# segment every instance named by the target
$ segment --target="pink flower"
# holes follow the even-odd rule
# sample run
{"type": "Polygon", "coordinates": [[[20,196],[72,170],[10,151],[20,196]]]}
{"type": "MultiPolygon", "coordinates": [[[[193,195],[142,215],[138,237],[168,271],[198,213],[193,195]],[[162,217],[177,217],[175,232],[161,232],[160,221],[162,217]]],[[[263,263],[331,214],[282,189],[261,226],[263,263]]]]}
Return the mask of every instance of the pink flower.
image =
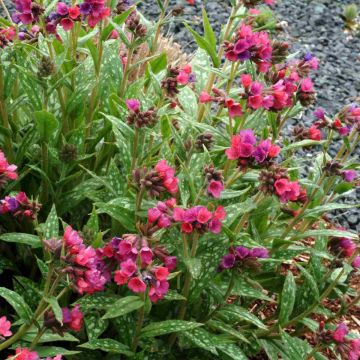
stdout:
{"type": "Polygon", "coordinates": [[[137,266],[135,262],[131,259],[127,259],[127,260],[121,263],[120,265],[122,274],[126,275],[128,277],[132,276],[137,270],[137,266]]]}
{"type": "Polygon", "coordinates": [[[271,158],[275,157],[280,153],[281,149],[279,146],[272,144],[270,147],[270,148],[268,152],[268,157],[271,158]]]}
{"type": "Polygon", "coordinates": [[[136,112],[137,111],[140,109],[140,101],[136,99],[127,99],[126,102],[126,104],[129,110],[136,112]]]}
{"type": "Polygon", "coordinates": [[[151,249],[149,247],[145,246],[146,247],[142,247],[140,251],[140,256],[142,264],[147,265],[151,263],[153,258],[153,253],[151,249]]]}
{"type": "Polygon", "coordinates": [[[69,11],[68,7],[65,3],[61,2],[58,2],[56,7],[56,11],[59,15],[63,16],[67,15],[69,11]]]}
{"type": "Polygon", "coordinates": [[[301,193],[301,190],[299,185],[297,181],[292,182],[285,178],[284,178],[277,180],[274,185],[276,192],[280,199],[280,201],[284,203],[290,201],[297,201],[301,193]]]}
{"type": "Polygon", "coordinates": [[[243,114],[242,108],[240,104],[239,103],[235,103],[228,108],[229,112],[229,115],[231,118],[238,117],[242,116],[243,114]]]}
{"type": "Polygon", "coordinates": [[[80,306],[78,303],[71,311],[67,308],[63,308],[62,310],[63,318],[63,324],[70,328],[70,329],[78,332],[81,330],[83,319],[83,314],[80,310],[80,306]]]}
{"type": "Polygon", "coordinates": [[[209,229],[212,233],[216,233],[216,234],[221,232],[222,227],[222,223],[218,220],[216,219],[214,219],[210,221],[209,225],[209,229]]]}
{"type": "Polygon", "coordinates": [[[241,77],[241,82],[243,86],[245,89],[249,88],[252,82],[252,78],[251,75],[247,74],[242,74],[241,77]]]}
{"type": "Polygon", "coordinates": [[[164,187],[168,190],[170,194],[176,194],[178,191],[178,179],[175,177],[172,177],[165,179],[163,183],[164,187]]]}
{"type": "Polygon", "coordinates": [[[10,165],[7,160],[4,153],[0,150],[0,186],[5,183],[6,183],[7,180],[15,180],[17,177],[17,172],[16,174],[17,166],[15,165],[10,165]]]}
{"type": "Polygon", "coordinates": [[[68,18],[63,18],[62,20],[61,18],[60,24],[66,32],[67,31],[68,31],[72,29],[74,24],[72,20],[68,18]]]}
{"type": "Polygon", "coordinates": [[[76,247],[80,245],[83,245],[83,241],[81,237],[79,235],[77,231],[73,230],[71,226],[67,226],[63,237],[65,244],[65,246],[70,247],[76,247]]]}
{"type": "Polygon", "coordinates": [[[360,356],[360,339],[355,339],[350,341],[350,348],[349,355],[348,353],[349,359],[347,360],[359,360],[360,356]]]}
{"type": "Polygon", "coordinates": [[[11,323],[7,319],[5,316],[1,316],[3,317],[0,317],[0,335],[4,337],[8,337],[12,335],[12,333],[10,329],[11,327],[11,323]]]}
{"type": "Polygon", "coordinates": [[[129,289],[136,293],[140,293],[145,292],[146,288],[146,284],[138,277],[134,277],[129,280],[128,285],[129,289]]]}
{"type": "Polygon", "coordinates": [[[343,322],[339,324],[338,325],[332,336],[335,341],[339,343],[343,343],[345,340],[345,338],[348,333],[348,329],[346,325],[343,322]]]}
{"type": "Polygon", "coordinates": [[[212,215],[210,211],[205,207],[201,207],[199,211],[198,212],[197,217],[197,221],[202,224],[204,224],[208,222],[212,217],[212,215]]]}
{"type": "Polygon", "coordinates": [[[15,356],[9,356],[8,360],[9,359],[12,360],[16,359],[17,360],[40,360],[40,358],[37,352],[30,351],[29,349],[20,347],[16,349],[15,356]]]}
{"type": "Polygon", "coordinates": [[[208,190],[207,188],[208,193],[212,195],[215,198],[219,198],[221,194],[221,193],[224,189],[224,186],[221,181],[211,180],[208,186],[208,190]]]}
{"type": "Polygon", "coordinates": [[[122,271],[120,270],[116,270],[114,274],[114,281],[119,285],[123,285],[127,283],[129,277],[122,271]]]}
{"type": "Polygon", "coordinates": [[[155,274],[156,279],[161,281],[163,280],[167,280],[167,279],[169,275],[169,271],[167,267],[160,267],[162,266],[155,268],[154,274],[155,274]]]}
{"type": "Polygon", "coordinates": [[[166,256],[164,260],[164,264],[168,269],[170,271],[175,270],[175,269],[177,265],[177,260],[176,256],[166,256]]]}
{"type": "Polygon", "coordinates": [[[181,227],[181,231],[185,233],[192,233],[193,229],[193,227],[191,223],[182,223],[181,227]]]}
{"type": "Polygon", "coordinates": [[[226,215],[226,212],[224,207],[222,206],[218,206],[215,211],[214,214],[214,219],[219,220],[221,221],[225,219],[226,215]]]}
{"type": "Polygon", "coordinates": [[[357,174],[355,170],[349,169],[351,170],[346,170],[342,171],[341,176],[342,174],[343,179],[347,182],[351,182],[355,180],[357,176],[357,174]]]}
{"type": "Polygon", "coordinates": [[[352,266],[355,268],[360,268],[360,256],[356,256],[352,263],[352,266]]]}
{"type": "Polygon", "coordinates": [[[178,83],[182,85],[186,85],[189,81],[189,74],[186,72],[182,70],[181,70],[178,75],[176,79],[178,83]]]}
{"type": "Polygon", "coordinates": [[[151,224],[152,223],[159,219],[159,218],[162,214],[162,213],[159,209],[155,207],[156,208],[152,208],[148,209],[148,220],[151,224]]]}
{"type": "Polygon", "coordinates": [[[203,91],[202,91],[199,98],[200,103],[208,103],[212,101],[213,99],[207,92],[203,91]]]}
{"type": "Polygon", "coordinates": [[[311,140],[315,140],[320,141],[321,139],[321,131],[314,125],[310,127],[308,131],[308,135],[311,140]]]}
{"type": "Polygon", "coordinates": [[[301,91],[307,93],[312,92],[314,91],[313,86],[312,80],[310,78],[307,78],[303,79],[300,85],[301,91]]]}
{"type": "Polygon", "coordinates": [[[80,10],[79,6],[73,6],[68,9],[69,15],[69,17],[73,20],[77,19],[80,15],[80,10]]]}

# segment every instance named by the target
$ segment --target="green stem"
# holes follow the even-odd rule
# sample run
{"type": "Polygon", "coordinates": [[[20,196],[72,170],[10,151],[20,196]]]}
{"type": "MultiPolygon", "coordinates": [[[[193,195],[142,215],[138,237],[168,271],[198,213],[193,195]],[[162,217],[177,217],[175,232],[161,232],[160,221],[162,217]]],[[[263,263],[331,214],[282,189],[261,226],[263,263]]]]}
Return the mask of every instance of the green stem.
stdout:
{"type": "Polygon", "coordinates": [[[134,50],[133,45],[131,42],[130,48],[128,50],[127,59],[124,70],[119,92],[119,97],[122,99],[124,97],[127,84],[129,75],[129,71],[134,50]]]}
{"type": "MultiPolygon", "coordinates": [[[[242,228],[244,227],[245,223],[249,220],[250,214],[250,212],[247,212],[243,214],[243,215],[240,219],[234,231],[235,234],[239,233],[242,228]]],[[[263,198],[263,194],[262,192],[258,192],[255,197],[254,200],[255,205],[258,205],[259,203],[263,198]]]]}
{"type": "Polygon", "coordinates": [[[42,327],[38,332],[36,336],[31,343],[30,348],[30,350],[33,350],[36,345],[41,338],[44,333],[45,333],[46,329],[45,327],[42,327]]]}
{"type": "MultiPolygon", "coordinates": [[[[132,344],[132,348],[133,352],[136,352],[137,347],[141,332],[142,327],[144,322],[145,314],[145,306],[142,306],[138,311],[138,318],[134,336],[132,344]]],[[[145,294],[143,293],[140,295],[142,300],[145,301],[145,294]]]]}
{"type": "Polygon", "coordinates": [[[0,4],[2,7],[4,11],[4,12],[8,18],[11,24],[14,25],[12,18],[3,0],[0,0],[0,4]]]}

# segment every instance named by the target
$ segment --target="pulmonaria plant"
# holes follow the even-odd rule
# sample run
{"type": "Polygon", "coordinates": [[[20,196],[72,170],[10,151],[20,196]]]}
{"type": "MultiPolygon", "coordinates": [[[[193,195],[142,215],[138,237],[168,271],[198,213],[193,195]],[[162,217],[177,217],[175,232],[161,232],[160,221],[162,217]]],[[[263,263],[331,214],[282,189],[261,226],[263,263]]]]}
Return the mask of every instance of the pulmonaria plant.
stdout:
{"type": "MultiPolygon", "coordinates": [[[[360,108],[355,99],[333,115],[318,107],[305,127],[298,124],[304,109],[317,101],[314,73],[321,64],[314,53],[292,54],[291,43],[278,39],[276,20],[268,6],[272,0],[231,0],[231,14],[220,35],[214,32],[205,8],[201,9],[204,31],[200,34],[186,25],[199,48],[193,55],[185,52],[164,30],[181,21],[182,8],[159,0],[159,19],[145,19],[136,4],[129,1],[83,0],[79,2],[15,0],[15,12],[5,11],[7,19],[0,18],[0,348],[1,359],[44,360],[109,358],[214,360],[231,359],[331,359],[330,350],[343,359],[359,359],[359,335],[351,330],[358,325],[353,316],[359,301],[360,251],[358,235],[354,229],[340,226],[338,212],[357,206],[340,201],[351,196],[359,184],[357,151],[359,138],[360,108]]],[[[192,12],[200,9],[193,0],[192,12]]]]}

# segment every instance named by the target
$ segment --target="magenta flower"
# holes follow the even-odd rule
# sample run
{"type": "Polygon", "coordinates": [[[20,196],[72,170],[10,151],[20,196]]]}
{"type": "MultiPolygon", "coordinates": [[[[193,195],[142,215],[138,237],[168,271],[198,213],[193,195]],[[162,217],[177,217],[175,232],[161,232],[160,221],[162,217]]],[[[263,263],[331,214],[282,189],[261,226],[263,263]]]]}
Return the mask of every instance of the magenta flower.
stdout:
{"type": "Polygon", "coordinates": [[[357,176],[357,174],[355,170],[349,169],[351,170],[346,170],[342,171],[341,176],[342,174],[343,179],[347,182],[351,182],[355,180],[357,176]]]}
{"type": "Polygon", "coordinates": [[[276,193],[276,195],[278,195],[281,202],[285,203],[289,201],[296,201],[300,198],[301,194],[301,190],[300,186],[297,181],[292,182],[285,178],[284,178],[277,180],[274,185],[276,193]]]}
{"type": "Polygon", "coordinates": [[[333,339],[337,342],[341,343],[345,341],[345,338],[348,333],[348,329],[346,325],[342,322],[336,328],[336,329],[333,334],[333,339]]]}
{"type": "Polygon", "coordinates": [[[235,255],[231,254],[226,254],[222,259],[220,265],[222,269],[227,269],[231,268],[235,265],[235,261],[236,259],[235,255]]]}
{"type": "Polygon", "coordinates": [[[360,268],[360,256],[356,256],[351,265],[355,268],[360,268]]]}
{"type": "Polygon", "coordinates": [[[170,271],[176,270],[175,269],[177,265],[177,260],[176,256],[166,256],[164,259],[164,264],[168,269],[170,271]]]}
{"type": "Polygon", "coordinates": [[[140,293],[145,292],[146,288],[146,284],[138,277],[134,277],[129,280],[128,285],[129,289],[136,293],[140,293]]]}
{"type": "Polygon", "coordinates": [[[58,15],[63,16],[67,15],[69,13],[69,9],[67,5],[65,3],[61,2],[57,3],[56,7],[56,11],[58,15]]]}
{"type": "Polygon", "coordinates": [[[4,337],[7,337],[12,336],[12,333],[10,329],[11,327],[11,322],[7,320],[6,316],[2,316],[1,318],[0,316],[0,335],[4,337]]]}
{"type": "Polygon", "coordinates": [[[202,91],[199,98],[200,103],[208,103],[212,101],[213,101],[213,99],[207,92],[203,91],[202,91]]]}
{"type": "Polygon", "coordinates": [[[16,174],[17,166],[15,165],[10,165],[7,160],[4,153],[0,150],[0,187],[1,187],[6,184],[7,180],[15,180],[17,177],[17,172],[16,174]]]}
{"type": "Polygon", "coordinates": [[[221,181],[211,180],[209,184],[207,189],[208,193],[212,195],[215,198],[219,198],[221,194],[221,193],[224,189],[224,186],[222,182],[221,181]]]}
{"type": "Polygon", "coordinates": [[[126,104],[129,110],[134,111],[134,112],[139,111],[140,107],[140,101],[137,99],[127,99],[126,102],[126,104]]]}
{"type": "Polygon", "coordinates": [[[78,303],[71,311],[67,308],[63,308],[62,310],[63,318],[63,324],[70,329],[78,332],[81,330],[83,322],[83,318],[84,316],[80,309],[80,305],[78,303]]]}

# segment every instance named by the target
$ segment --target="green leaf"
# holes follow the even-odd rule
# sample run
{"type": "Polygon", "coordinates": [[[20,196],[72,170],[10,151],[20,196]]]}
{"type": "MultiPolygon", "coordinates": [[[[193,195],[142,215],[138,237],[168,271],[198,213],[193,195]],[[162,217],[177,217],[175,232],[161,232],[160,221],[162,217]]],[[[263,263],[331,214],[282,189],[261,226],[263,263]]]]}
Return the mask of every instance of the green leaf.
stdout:
{"type": "Polygon", "coordinates": [[[99,315],[97,312],[94,313],[86,315],[84,320],[87,334],[88,334],[88,339],[91,340],[97,339],[106,329],[109,323],[108,320],[103,320],[99,315]]]}
{"type": "Polygon", "coordinates": [[[279,317],[279,324],[281,325],[286,322],[289,318],[293,310],[295,302],[296,296],[296,285],[294,277],[291,271],[289,271],[286,277],[283,288],[281,296],[280,310],[279,317]]]}
{"type": "Polygon", "coordinates": [[[245,321],[253,324],[262,329],[267,329],[267,325],[263,324],[261,320],[253,314],[251,313],[247,310],[236,305],[227,305],[220,310],[219,313],[220,314],[222,313],[227,314],[235,320],[240,321],[245,321]]]}
{"type": "Polygon", "coordinates": [[[128,10],[112,18],[112,23],[108,24],[103,30],[101,34],[101,41],[103,41],[107,40],[107,39],[110,34],[114,29],[115,28],[114,24],[118,26],[125,22],[125,21],[131,12],[134,11],[134,7],[130,7],[128,10]]]}
{"type": "Polygon", "coordinates": [[[198,258],[189,258],[184,260],[186,266],[194,279],[198,279],[200,277],[202,270],[202,263],[200,259],[198,258]]]}
{"type": "Polygon", "coordinates": [[[322,205],[312,209],[307,209],[304,213],[304,217],[317,217],[322,214],[328,212],[340,209],[350,209],[356,207],[356,205],[345,204],[332,203],[328,204],[322,205]]]}
{"type": "Polygon", "coordinates": [[[29,306],[21,296],[15,292],[6,288],[2,287],[0,287],[0,296],[6,300],[14,309],[18,315],[21,319],[27,320],[31,318],[32,312],[29,306]]]}
{"type": "Polygon", "coordinates": [[[58,355],[75,355],[79,353],[80,353],[80,351],[68,350],[64,348],[55,346],[39,346],[34,349],[38,354],[41,358],[44,357],[52,357],[58,355]]]}
{"type": "Polygon", "coordinates": [[[57,238],[59,233],[59,222],[56,210],[55,205],[53,205],[47,219],[45,223],[44,232],[45,239],[57,238]]]}
{"type": "Polygon", "coordinates": [[[186,300],[186,298],[180,294],[175,290],[170,290],[172,289],[168,290],[168,291],[164,297],[165,300],[172,301],[179,301],[186,300]]]}
{"type": "Polygon", "coordinates": [[[151,69],[154,74],[156,74],[165,69],[167,65],[167,56],[166,52],[163,52],[157,57],[149,62],[151,69]]]}
{"type": "Polygon", "coordinates": [[[38,236],[29,234],[21,233],[5,233],[7,234],[3,234],[0,236],[0,240],[2,240],[6,242],[10,242],[14,243],[25,244],[30,246],[33,248],[38,248],[42,246],[40,240],[38,236]]]}
{"type": "Polygon", "coordinates": [[[305,359],[301,351],[301,349],[295,338],[291,337],[290,335],[283,331],[281,334],[282,339],[285,346],[286,351],[288,354],[290,359],[293,360],[301,360],[305,359]]]}
{"type": "Polygon", "coordinates": [[[152,337],[159,336],[175,332],[180,332],[184,331],[191,330],[198,327],[204,324],[194,322],[179,320],[166,320],[161,322],[155,322],[143,328],[141,333],[141,337],[152,337]]]}
{"type": "Polygon", "coordinates": [[[295,235],[294,239],[300,239],[310,237],[326,236],[335,237],[344,237],[352,239],[358,239],[358,235],[357,234],[352,232],[339,230],[329,229],[317,229],[315,230],[309,230],[301,234],[295,235]]]}
{"type": "Polygon", "coordinates": [[[235,295],[253,298],[260,299],[268,301],[272,301],[272,299],[265,294],[260,290],[255,288],[239,277],[237,280],[236,278],[235,286],[232,292],[235,295]]]}
{"type": "Polygon", "coordinates": [[[80,304],[81,310],[85,312],[86,312],[93,309],[101,310],[110,308],[119,298],[118,296],[114,295],[105,295],[98,293],[94,293],[96,294],[85,296],[76,301],[73,305],[78,304],[80,304]]]}
{"type": "Polygon", "coordinates": [[[109,204],[102,203],[104,204],[97,204],[98,208],[97,212],[98,214],[105,213],[107,214],[120,223],[126,229],[131,231],[135,230],[134,218],[134,212],[129,210],[124,207],[114,204],[107,203],[109,204]]]}
{"type": "Polygon", "coordinates": [[[217,55],[216,51],[208,41],[203,38],[195,31],[185,22],[184,23],[185,27],[190,31],[199,47],[207,52],[209,56],[210,56],[214,66],[217,68],[220,66],[220,62],[217,55]]]}
{"type": "Polygon", "coordinates": [[[214,50],[215,52],[216,50],[216,37],[213,30],[208,18],[205,8],[204,6],[202,9],[203,24],[204,30],[204,36],[205,40],[209,43],[214,50]]]}
{"type": "MultiPolygon", "coordinates": [[[[41,337],[38,342],[41,343],[56,342],[58,341],[79,342],[79,341],[76,337],[69,333],[64,333],[64,336],[47,331],[41,337]]],[[[32,329],[23,336],[22,339],[28,342],[32,342],[37,335],[38,333],[38,329],[34,327],[32,327],[32,329]]]]}
{"type": "Polygon", "coordinates": [[[160,120],[161,133],[164,140],[170,137],[172,132],[171,130],[171,126],[170,125],[168,116],[162,116],[160,120]]]}
{"type": "Polygon", "coordinates": [[[240,333],[240,331],[233,328],[229,325],[228,325],[223,322],[214,320],[209,320],[208,322],[207,320],[207,325],[216,330],[229,335],[239,340],[244,342],[249,343],[245,336],[240,333]]]}
{"type": "Polygon", "coordinates": [[[289,145],[282,148],[282,151],[286,151],[295,149],[309,146],[320,145],[326,142],[326,140],[322,140],[320,141],[314,140],[306,139],[289,145]]]}
{"type": "Polygon", "coordinates": [[[215,355],[218,355],[216,348],[214,345],[214,340],[215,336],[202,328],[196,328],[194,329],[189,331],[185,331],[181,334],[187,338],[187,339],[197,347],[205,350],[210,352],[215,355]]]}
{"type": "Polygon", "coordinates": [[[103,351],[108,352],[119,354],[123,354],[130,357],[134,355],[130,350],[129,347],[115,340],[111,339],[95,339],[85,343],[79,345],[79,347],[91,350],[96,350],[98,349],[103,351]]]}
{"type": "Polygon", "coordinates": [[[346,182],[342,182],[338,184],[337,184],[334,189],[334,192],[338,194],[342,194],[351,190],[355,187],[354,186],[352,183],[346,182]]]}
{"type": "Polygon", "coordinates": [[[56,119],[54,115],[44,110],[40,111],[37,111],[33,113],[35,120],[36,126],[42,141],[47,142],[48,142],[50,138],[57,129],[59,124],[57,119],[56,119]]]}
{"type": "Polygon", "coordinates": [[[115,318],[121,316],[138,309],[145,305],[144,304],[144,303],[139,297],[135,296],[128,296],[126,297],[121,299],[115,302],[112,307],[108,310],[102,318],[103,319],[108,319],[115,318]]]}
{"type": "Polygon", "coordinates": [[[62,310],[60,306],[56,297],[49,297],[51,298],[46,298],[46,301],[50,304],[55,316],[56,320],[62,325],[63,317],[62,310]]]}
{"type": "MultiPolygon", "coordinates": [[[[234,344],[225,344],[221,345],[218,345],[216,346],[219,351],[224,354],[230,358],[234,360],[248,360],[247,356],[245,355],[239,347],[234,344]]],[[[223,359],[225,358],[220,358],[223,359]]]]}

